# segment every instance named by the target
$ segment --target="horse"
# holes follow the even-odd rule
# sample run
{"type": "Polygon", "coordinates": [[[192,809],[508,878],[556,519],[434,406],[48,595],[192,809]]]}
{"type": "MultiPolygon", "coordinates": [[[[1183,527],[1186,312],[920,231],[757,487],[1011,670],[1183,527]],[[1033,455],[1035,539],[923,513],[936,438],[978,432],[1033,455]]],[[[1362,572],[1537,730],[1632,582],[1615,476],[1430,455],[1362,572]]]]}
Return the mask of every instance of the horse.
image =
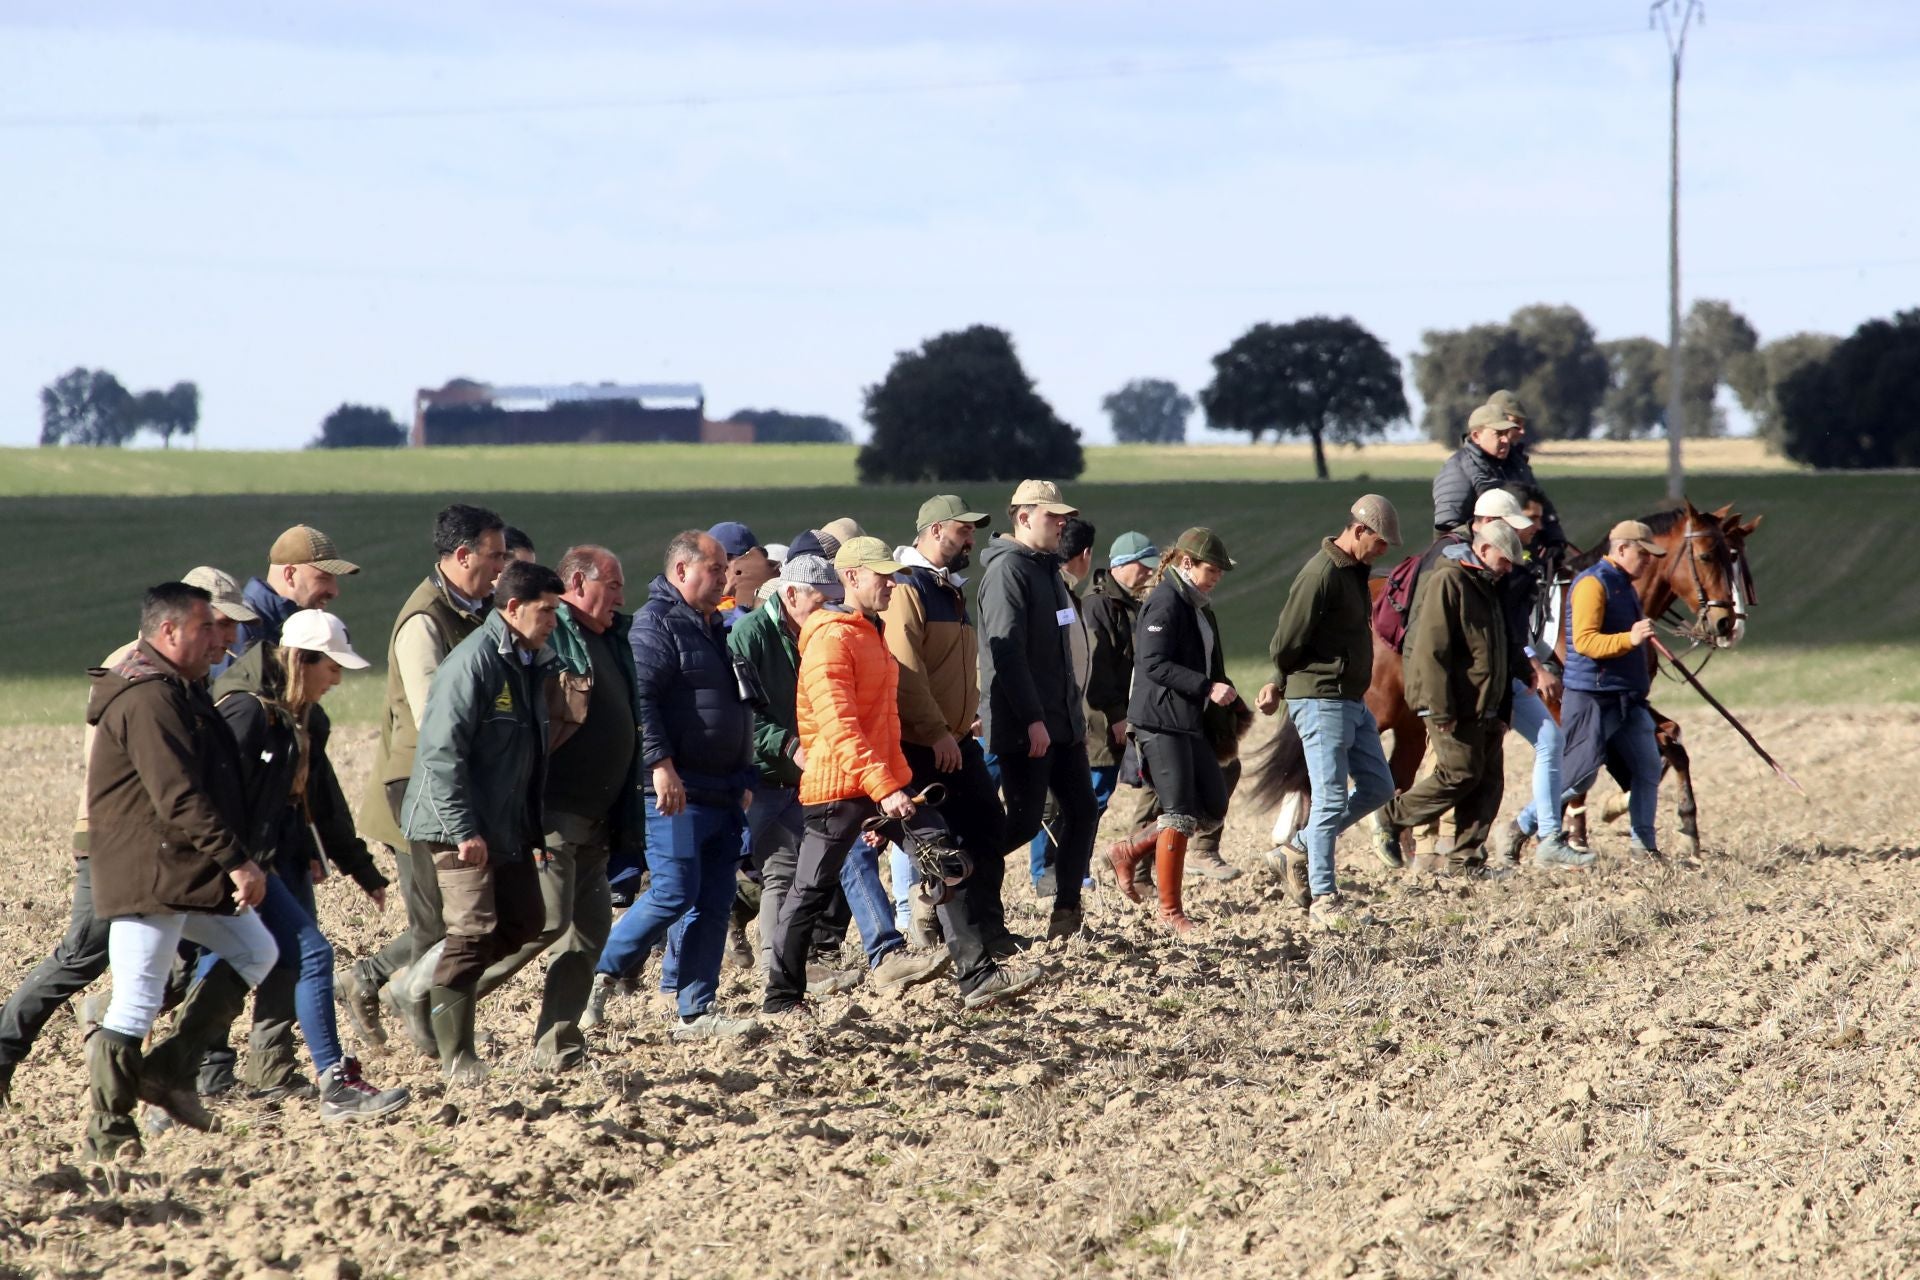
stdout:
{"type": "MultiPolygon", "coordinates": [[[[1758,598],[1745,547],[1762,518],[1746,521],[1729,506],[1703,513],[1686,500],[1681,507],[1644,518],[1655,540],[1668,554],[1654,558],[1634,583],[1647,617],[1663,620],[1685,605],[1693,619],[1679,630],[1694,645],[1716,650],[1733,646],[1744,636],[1749,610],[1758,598]]],[[[1276,846],[1284,846],[1306,822],[1310,806],[1310,785],[1302,747],[1291,721],[1285,717],[1266,746],[1249,753],[1244,795],[1256,805],[1277,807],[1273,836],[1276,846]]],[[[1406,700],[1400,653],[1374,634],[1372,679],[1365,700],[1383,735],[1393,735],[1388,764],[1398,792],[1411,787],[1426,749],[1426,726],[1406,700]]],[[[1681,784],[1679,853],[1690,857],[1698,848],[1697,811],[1688,758],[1677,722],[1653,710],[1665,773],[1671,770],[1681,784]]],[[[1569,839],[1585,843],[1584,796],[1569,803],[1569,839]]],[[[1574,555],[1565,568],[1572,574],[1591,566],[1604,554],[1605,547],[1574,555]]],[[[1560,599],[1552,616],[1563,619],[1570,575],[1551,584],[1560,599]]],[[[1604,811],[1608,821],[1624,812],[1623,796],[1604,811]]],[[[1369,587],[1375,600],[1385,587],[1385,578],[1373,578],[1369,587]]],[[[1565,624],[1557,623],[1558,647],[1564,649],[1565,624]]],[[[1657,667],[1657,657],[1648,646],[1648,661],[1657,667]]]]}

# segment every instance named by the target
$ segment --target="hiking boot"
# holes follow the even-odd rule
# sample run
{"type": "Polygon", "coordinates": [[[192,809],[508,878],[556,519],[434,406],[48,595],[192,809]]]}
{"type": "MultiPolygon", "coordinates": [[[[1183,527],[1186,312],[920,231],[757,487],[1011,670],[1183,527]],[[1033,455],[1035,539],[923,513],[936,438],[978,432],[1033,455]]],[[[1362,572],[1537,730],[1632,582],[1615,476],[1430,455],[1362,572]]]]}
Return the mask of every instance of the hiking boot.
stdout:
{"type": "Polygon", "coordinates": [[[322,1091],[314,1082],[295,1072],[277,1081],[249,1089],[245,1095],[251,1100],[273,1102],[310,1100],[322,1097],[322,1091]]]}
{"type": "Polygon", "coordinates": [[[1003,962],[1013,959],[1031,948],[1035,940],[1029,937],[1008,932],[986,942],[985,949],[994,961],[1003,962]]]}
{"type": "Polygon", "coordinates": [[[933,979],[946,971],[951,962],[950,954],[944,950],[914,954],[904,948],[896,948],[885,956],[871,973],[876,988],[883,991],[902,990],[933,979]]]}
{"type": "Polygon", "coordinates": [[[735,968],[750,971],[758,968],[758,960],[745,935],[744,926],[740,921],[730,921],[726,954],[727,961],[735,968]]]}
{"type": "Polygon", "coordinates": [[[379,991],[378,999],[388,1012],[404,1029],[410,1042],[425,1057],[438,1057],[438,1047],[434,1036],[430,1007],[431,997],[417,1000],[404,996],[400,990],[399,974],[390,982],[379,991]]]}
{"type": "Polygon", "coordinates": [[[1590,852],[1583,853],[1574,849],[1561,838],[1555,836],[1542,839],[1534,854],[1532,861],[1535,867],[1545,869],[1576,869],[1588,867],[1595,862],[1595,855],[1590,852]]]}
{"type": "Polygon", "coordinates": [[[606,1019],[606,1006],[616,981],[612,975],[596,972],[593,977],[587,1004],[577,1023],[582,1029],[590,1029],[603,1024],[606,1019]]]}
{"type": "Polygon", "coordinates": [[[1220,883],[1228,883],[1238,878],[1243,874],[1242,870],[1226,862],[1215,848],[1190,848],[1184,874],[1190,878],[1198,876],[1220,883]]]}
{"type": "Polygon", "coordinates": [[[671,1037],[675,1042],[690,1042],[717,1039],[742,1039],[759,1036],[763,1031],[758,1022],[751,1018],[729,1017],[710,1011],[690,1017],[682,1016],[672,1030],[671,1037]]]}
{"type": "Polygon", "coordinates": [[[1189,836],[1185,832],[1169,828],[1158,831],[1155,850],[1157,894],[1159,904],[1158,919],[1160,924],[1177,934],[1187,934],[1195,927],[1184,912],[1182,898],[1182,883],[1189,836]]]}
{"type": "Polygon", "coordinates": [[[1034,897],[1039,898],[1050,898],[1055,896],[1057,892],[1057,877],[1054,869],[1050,867],[1045,869],[1041,875],[1034,879],[1034,897]]]}
{"type": "Polygon", "coordinates": [[[1489,843],[1490,860],[1493,864],[1514,867],[1519,866],[1520,854],[1532,837],[1518,826],[1517,821],[1510,821],[1492,832],[1489,843]]]}
{"type": "Polygon", "coordinates": [[[1343,931],[1374,923],[1374,917],[1363,907],[1348,901],[1343,894],[1337,893],[1315,897],[1309,911],[1309,921],[1315,927],[1331,931],[1343,931]]]}
{"type": "Polygon", "coordinates": [[[477,1001],[473,986],[458,988],[435,986],[429,997],[431,1024],[444,1079],[452,1083],[477,1084],[486,1079],[492,1069],[491,1064],[479,1056],[475,1049],[475,1018],[477,1001]]]}
{"type": "Polygon", "coordinates": [[[1293,906],[1304,911],[1310,908],[1312,897],[1309,882],[1309,866],[1307,853],[1296,845],[1290,845],[1276,851],[1281,855],[1281,870],[1283,878],[1283,890],[1293,906]]]}
{"type": "Polygon", "coordinates": [[[1402,850],[1402,830],[1383,821],[1373,827],[1372,834],[1373,849],[1380,862],[1389,869],[1400,869],[1406,866],[1402,850]]]}
{"type": "Polygon", "coordinates": [[[165,1079],[150,1076],[143,1069],[138,1079],[137,1090],[139,1099],[164,1112],[177,1123],[204,1132],[218,1131],[219,1121],[201,1102],[195,1090],[165,1079]]]}
{"type": "Polygon", "coordinates": [[[357,1058],[345,1057],[322,1074],[319,1087],[321,1119],[325,1122],[351,1122],[372,1119],[390,1114],[408,1104],[410,1092],[404,1086],[380,1091],[364,1081],[357,1058]]]}
{"type": "Polygon", "coordinates": [[[1082,908],[1075,906],[1064,907],[1055,905],[1050,915],[1045,939],[1050,942],[1071,937],[1080,933],[1083,928],[1084,920],[1082,908]]]}
{"type": "Polygon", "coordinates": [[[1630,841],[1628,852],[1630,860],[1641,862],[1666,863],[1667,859],[1664,854],[1656,848],[1648,848],[1636,838],[1630,841]]]}
{"type": "Polygon", "coordinates": [[[1129,838],[1113,842],[1107,849],[1107,858],[1113,870],[1119,892],[1131,902],[1140,903],[1144,900],[1135,882],[1135,868],[1153,853],[1158,835],[1157,829],[1150,827],[1129,838]]]}
{"type": "Polygon", "coordinates": [[[372,1045],[384,1046],[388,1039],[380,1018],[380,994],[377,987],[369,983],[356,964],[349,964],[336,976],[335,997],[347,1016],[349,1022],[361,1039],[372,1045]]]}
{"type": "Polygon", "coordinates": [[[918,951],[931,950],[939,945],[937,918],[937,911],[920,886],[916,885],[909,891],[910,909],[910,922],[906,937],[910,947],[918,951]]]}
{"type": "Polygon", "coordinates": [[[808,964],[806,971],[808,996],[819,997],[843,994],[859,986],[864,976],[859,970],[838,970],[815,964],[808,964]]]}
{"type": "Polygon", "coordinates": [[[1040,983],[1046,976],[1045,970],[1036,965],[1022,969],[1010,970],[998,967],[963,997],[963,1008],[970,1011],[989,1007],[1022,994],[1040,983]]]}

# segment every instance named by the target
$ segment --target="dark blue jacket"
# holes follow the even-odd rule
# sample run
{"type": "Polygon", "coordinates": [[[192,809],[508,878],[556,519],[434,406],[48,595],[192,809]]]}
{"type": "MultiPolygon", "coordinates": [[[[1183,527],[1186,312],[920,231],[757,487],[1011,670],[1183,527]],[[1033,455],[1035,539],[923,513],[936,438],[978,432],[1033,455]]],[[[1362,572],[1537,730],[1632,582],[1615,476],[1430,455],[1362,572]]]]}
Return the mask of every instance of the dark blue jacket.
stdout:
{"type": "Polygon", "coordinates": [[[631,630],[642,719],[642,759],[647,793],[652,793],[651,768],[671,758],[693,802],[734,805],[757,778],[754,762],[754,709],[742,696],[722,620],[705,617],[685,602],[663,574],[652,581],[647,602],[635,616],[631,630]]]}
{"type": "Polygon", "coordinates": [[[259,622],[239,623],[236,641],[230,656],[222,659],[211,668],[210,676],[217,677],[225,672],[238,657],[260,642],[278,644],[285,621],[301,608],[297,603],[279,595],[263,580],[256,576],[249,579],[243,587],[243,600],[261,618],[259,622]]]}
{"type": "MultiPolygon", "coordinates": [[[[1576,651],[1573,641],[1573,622],[1570,590],[1566,609],[1565,634],[1566,663],[1563,680],[1566,688],[1586,692],[1627,693],[1644,697],[1650,688],[1650,671],[1645,649],[1634,648],[1616,657],[1598,661],[1576,651]]],[[[1644,616],[1640,601],[1631,579],[1610,561],[1604,559],[1575,578],[1597,577],[1606,591],[1602,630],[1609,634],[1625,632],[1644,616]]]]}

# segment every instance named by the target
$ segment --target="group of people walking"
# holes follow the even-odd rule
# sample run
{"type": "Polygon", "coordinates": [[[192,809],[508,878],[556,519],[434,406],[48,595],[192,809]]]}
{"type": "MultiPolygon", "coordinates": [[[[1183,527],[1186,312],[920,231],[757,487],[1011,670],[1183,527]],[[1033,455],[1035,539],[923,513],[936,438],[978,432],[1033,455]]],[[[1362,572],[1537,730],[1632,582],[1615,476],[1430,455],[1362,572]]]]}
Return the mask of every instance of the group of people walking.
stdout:
{"type": "Polygon", "coordinates": [[[335,776],[323,699],[347,672],[369,666],[327,606],[357,569],[321,531],[296,525],[272,544],[267,573],[245,584],[206,566],[146,591],[136,639],[93,669],[71,927],[0,1013],[0,1094],[52,1012],[110,967],[113,998],[87,1038],[90,1157],[138,1151],[144,1129],[218,1124],[206,1100],[241,1088],[270,1099],[315,1098],[325,1120],[374,1119],[407,1104],[405,1089],[377,1089],[340,1047],[336,1003],[368,1044],[401,1034],[455,1082],[479,1082],[492,1067],[475,1045],[477,1003],[545,955],[530,1062],[563,1071],[586,1060],[589,1032],[656,953],[678,1040],[749,1036],[861,981],[889,991],[946,977],[969,1010],[1015,999],[1045,979],[1039,944],[1081,933],[1101,815],[1122,800],[1127,832],[1102,858],[1127,900],[1154,896],[1161,925],[1188,935],[1184,880],[1239,875],[1218,853],[1248,723],[1285,702],[1313,775],[1312,813],[1294,843],[1269,855],[1293,902],[1321,924],[1351,921],[1333,862],[1337,834],[1383,807],[1399,865],[1398,833],[1453,815],[1454,835],[1430,870],[1459,870],[1487,840],[1501,798],[1501,737],[1512,724],[1554,760],[1551,787],[1515,829],[1540,833],[1542,866],[1590,861],[1557,837],[1562,764],[1569,778],[1637,732],[1633,651],[1646,634],[1631,587],[1645,531],[1616,527],[1608,557],[1574,583],[1562,675],[1532,591],[1501,587],[1533,569],[1521,536],[1558,528],[1511,447],[1524,412],[1496,396],[1434,488],[1441,538],[1420,570],[1405,628],[1406,688],[1432,739],[1434,770],[1396,800],[1367,694],[1377,633],[1370,567],[1402,539],[1393,504],[1365,494],[1294,580],[1270,646],[1276,674],[1248,706],[1230,678],[1212,596],[1236,562],[1213,529],[1189,528],[1163,550],[1140,530],[1121,533],[1096,571],[1093,527],[1051,481],[1025,480],[1006,503],[1006,531],[952,493],[923,503],[910,542],[891,547],[846,516],[769,547],[737,521],[673,536],[638,608],[629,613],[622,558],[599,544],[570,546],[549,569],[496,512],[456,502],[434,519],[432,564],[388,632],[385,694],[368,787],[355,810],[335,776]],[[338,970],[315,910],[314,883],[336,871],[380,907],[396,881],[407,927],[381,949],[338,970]],[[1051,899],[1044,940],[1014,933],[1005,912],[1007,857],[1026,849],[1033,891],[1051,899]],[[763,975],[756,1017],[715,1004],[730,953],[763,975]],[[255,1009],[243,1070],[228,1038],[251,990],[255,1009]],[[848,927],[859,931],[864,967],[838,966],[848,927]],[[146,1042],[170,1003],[179,1004],[169,1035],[146,1042]],[[1566,703],[1562,719],[1529,710],[1542,696],[1566,703]],[[298,1069],[296,1022],[316,1074],[298,1069]]]}

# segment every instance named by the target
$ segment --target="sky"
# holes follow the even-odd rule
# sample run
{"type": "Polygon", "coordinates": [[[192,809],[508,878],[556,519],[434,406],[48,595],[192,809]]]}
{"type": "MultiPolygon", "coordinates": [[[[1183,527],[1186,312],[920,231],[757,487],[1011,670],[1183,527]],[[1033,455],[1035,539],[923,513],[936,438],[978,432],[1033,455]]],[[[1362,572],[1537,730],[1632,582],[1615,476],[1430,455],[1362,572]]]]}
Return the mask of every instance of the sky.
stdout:
{"type": "MultiPolygon", "coordinates": [[[[281,3],[8,0],[0,15],[0,445],[38,440],[40,387],[75,365],[109,369],[134,391],[190,378],[201,387],[203,448],[299,448],[340,402],[379,404],[410,420],[414,391],[459,376],[503,383],[699,381],[713,418],[747,406],[832,415],[859,431],[862,396],[901,350],[974,322],[1007,328],[1040,392],[1092,443],[1111,438],[1100,399],[1132,377],[1163,376],[1197,392],[1216,354],[1254,322],[1351,314],[1405,360],[1428,330],[1496,320],[1536,301],[1579,306],[1602,338],[1666,334],[1668,48],[1641,3],[1354,0],[1340,6],[1131,0],[776,0],[666,4],[613,0],[281,3]]],[[[1817,6],[1719,1],[1689,36],[1683,96],[1683,296],[1728,298],[1767,339],[1807,329],[1837,333],[1919,303],[1920,9],[1880,0],[1817,6]]]]}

